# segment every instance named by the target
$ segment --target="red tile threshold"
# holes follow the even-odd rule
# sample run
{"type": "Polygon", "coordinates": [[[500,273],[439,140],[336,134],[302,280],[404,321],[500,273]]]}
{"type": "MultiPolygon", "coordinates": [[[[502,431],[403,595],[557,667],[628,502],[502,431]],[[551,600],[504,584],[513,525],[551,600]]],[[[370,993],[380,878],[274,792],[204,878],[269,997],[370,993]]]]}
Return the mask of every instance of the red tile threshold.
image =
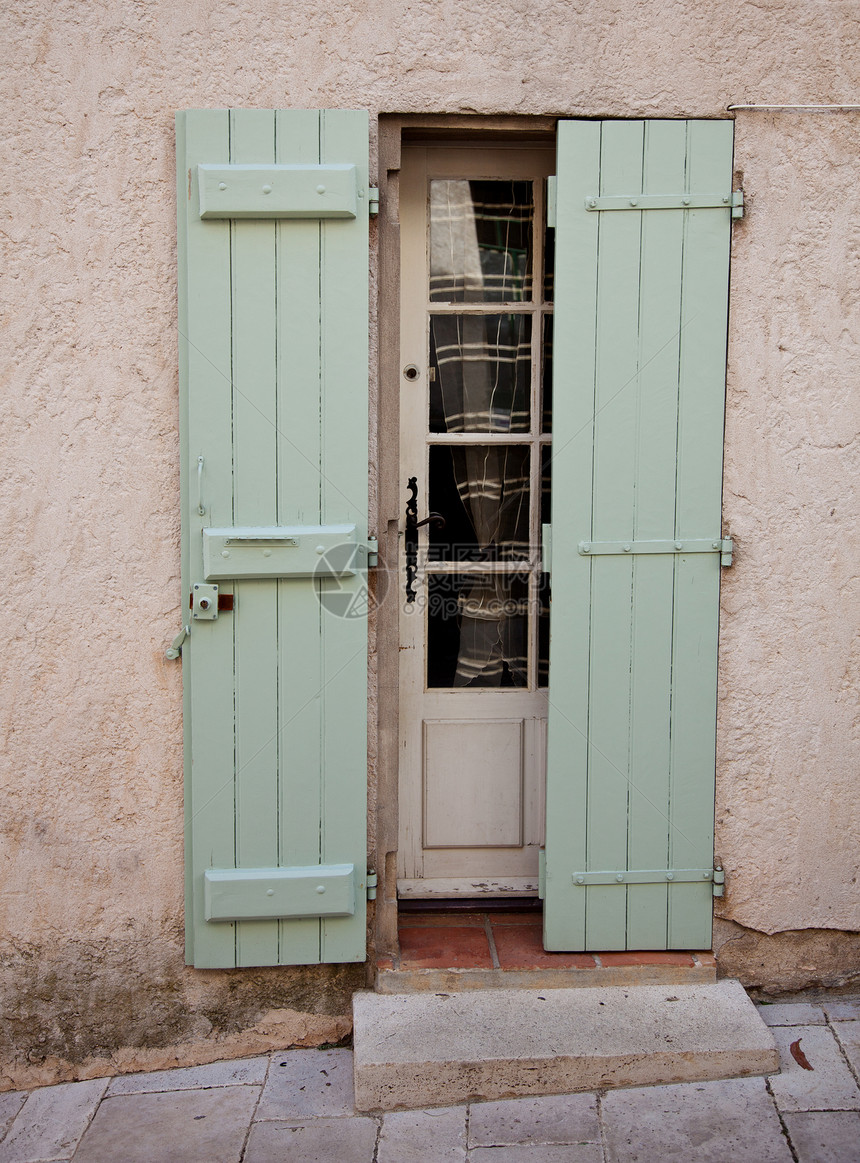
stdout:
{"type": "Polygon", "coordinates": [[[488,936],[483,926],[449,925],[417,926],[403,925],[399,928],[400,969],[433,968],[467,968],[488,969],[494,967],[488,936]]]}
{"type": "Polygon", "coordinates": [[[595,968],[596,964],[593,955],[582,953],[555,953],[544,951],[542,943],[542,930],[539,926],[506,924],[492,927],[497,954],[500,969],[595,968]]]}
{"type": "Polygon", "coordinates": [[[387,962],[379,968],[407,970],[428,969],[492,969],[509,970],[584,969],[659,966],[690,968],[713,966],[713,955],[708,953],[693,954],[684,952],[634,951],[595,953],[556,953],[544,951],[542,944],[542,921],[540,913],[511,911],[502,913],[403,913],[399,924],[400,955],[396,962],[387,962]]]}

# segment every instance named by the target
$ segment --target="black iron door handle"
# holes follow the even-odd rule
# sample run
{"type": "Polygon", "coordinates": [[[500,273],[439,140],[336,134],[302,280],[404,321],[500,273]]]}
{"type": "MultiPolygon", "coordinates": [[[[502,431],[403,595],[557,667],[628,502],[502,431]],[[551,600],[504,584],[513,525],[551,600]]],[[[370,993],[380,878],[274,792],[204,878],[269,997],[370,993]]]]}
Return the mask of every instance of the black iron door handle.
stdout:
{"type": "Polygon", "coordinates": [[[433,512],[421,521],[417,521],[417,503],[418,489],[416,477],[410,477],[407,483],[408,495],[406,506],[405,546],[406,558],[406,600],[408,604],[415,601],[416,593],[414,582],[417,573],[418,531],[421,527],[430,524],[443,531],[447,521],[443,515],[433,512]]]}
{"type": "Polygon", "coordinates": [[[438,513],[432,513],[422,521],[416,523],[415,527],[416,529],[428,524],[434,524],[440,531],[445,529],[446,521],[445,517],[438,513]]]}
{"type": "Polygon", "coordinates": [[[406,568],[406,603],[413,603],[416,597],[415,580],[417,569],[418,535],[417,506],[418,489],[416,476],[408,479],[407,488],[411,495],[407,498],[406,511],[405,544],[406,568]]]}

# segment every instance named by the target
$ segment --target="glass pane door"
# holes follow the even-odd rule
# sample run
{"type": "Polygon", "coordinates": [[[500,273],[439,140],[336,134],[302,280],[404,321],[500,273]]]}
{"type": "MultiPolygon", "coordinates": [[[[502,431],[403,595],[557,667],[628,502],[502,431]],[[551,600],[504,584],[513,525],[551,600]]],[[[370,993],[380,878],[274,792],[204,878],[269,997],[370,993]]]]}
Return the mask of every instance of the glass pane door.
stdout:
{"type": "Polygon", "coordinates": [[[402,294],[401,351],[404,373],[401,396],[401,467],[413,506],[404,516],[401,663],[401,747],[399,892],[415,896],[535,895],[537,887],[537,856],[543,829],[544,742],[548,669],[549,581],[541,565],[541,524],[549,521],[550,405],[545,386],[552,339],[551,256],[546,246],[545,193],[552,151],[417,147],[405,150],[401,182],[402,294]]]}

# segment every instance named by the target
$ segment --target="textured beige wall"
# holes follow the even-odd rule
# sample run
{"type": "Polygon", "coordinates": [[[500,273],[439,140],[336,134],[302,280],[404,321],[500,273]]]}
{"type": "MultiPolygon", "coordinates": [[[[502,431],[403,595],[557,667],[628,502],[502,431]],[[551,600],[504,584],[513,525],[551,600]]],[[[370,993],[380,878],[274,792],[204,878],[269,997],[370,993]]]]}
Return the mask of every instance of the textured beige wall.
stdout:
{"type": "MultiPolygon", "coordinates": [[[[335,1035],[356,978],[336,970],[200,974],[182,967],[182,846],[180,672],[162,653],[179,626],[178,487],[173,110],[193,106],[344,106],[389,111],[635,116],[720,116],[737,101],[849,101],[857,98],[858,46],[855,0],[799,0],[714,4],[712,0],[375,0],[21,0],[0,11],[0,116],[3,120],[3,420],[0,431],[4,627],[0,716],[3,794],[0,917],[6,984],[18,1014],[6,1033],[19,1062],[61,1077],[65,1062],[104,1058],[119,1046],[186,1046],[187,1059],[211,1054],[211,1044],[292,1009],[295,1039],[335,1035]],[[309,1035],[307,1013],[332,1019],[309,1035]]],[[[739,562],[726,577],[720,732],[719,849],[731,876],[723,914],[755,929],[860,928],[856,883],[857,635],[858,161],[860,117],[744,114],[738,120],[738,158],[751,211],[735,235],[729,391],[726,511],[739,562]]]]}
{"type": "Polygon", "coordinates": [[[724,520],[737,542],[737,564],[723,575],[717,849],[725,861],[730,888],[722,915],[767,933],[804,928],[860,929],[859,852],[860,684],[860,216],[860,114],[809,115],[738,114],[735,154],[749,198],[748,215],[734,232],[726,442],[724,520]]]}

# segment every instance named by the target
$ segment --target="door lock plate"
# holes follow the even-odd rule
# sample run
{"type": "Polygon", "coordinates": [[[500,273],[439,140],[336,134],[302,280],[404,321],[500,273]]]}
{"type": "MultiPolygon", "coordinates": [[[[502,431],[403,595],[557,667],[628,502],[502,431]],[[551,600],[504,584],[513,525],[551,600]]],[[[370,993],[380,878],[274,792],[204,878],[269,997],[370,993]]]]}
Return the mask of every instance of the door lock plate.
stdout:
{"type": "Polygon", "coordinates": [[[219,602],[218,593],[219,589],[218,584],[194,583],[192,587],[191,602],[192,616],[193,620],[215,620],[218,616],[219,602]]]}

